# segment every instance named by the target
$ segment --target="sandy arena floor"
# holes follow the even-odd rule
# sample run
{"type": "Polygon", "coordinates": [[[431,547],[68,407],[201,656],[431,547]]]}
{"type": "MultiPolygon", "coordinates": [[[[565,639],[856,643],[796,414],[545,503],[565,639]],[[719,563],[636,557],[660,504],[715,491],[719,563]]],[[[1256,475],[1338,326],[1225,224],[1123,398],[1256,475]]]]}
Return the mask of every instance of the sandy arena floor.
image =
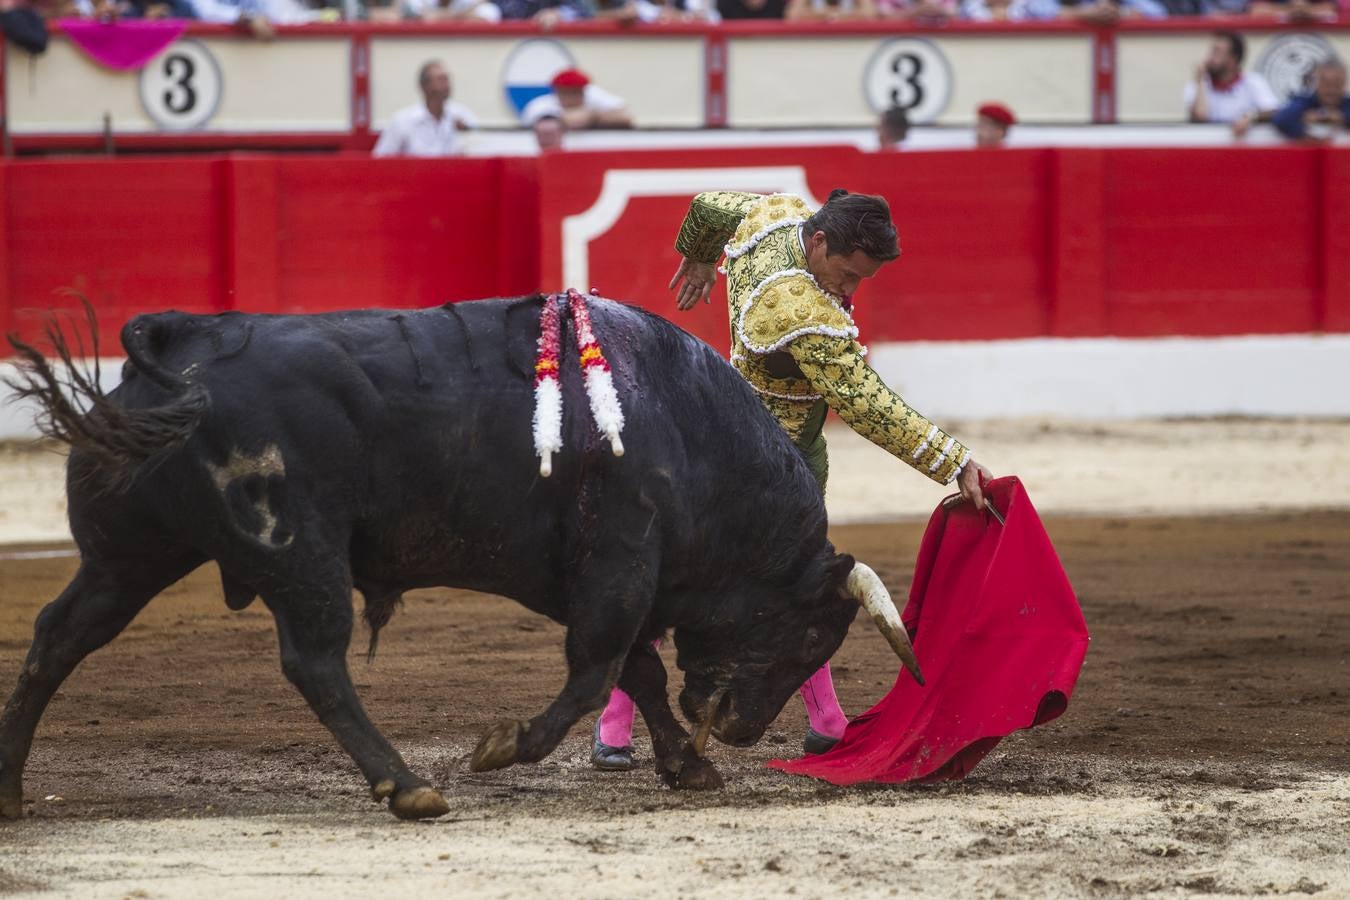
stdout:
{"type": "MultiPolygon", "coordinates": [[[[363,701],[387,736],[452,799],[453,813],[433,823],[401,824],[369,801],[358,772],[281,676],[271,621],[259,605],[231,614],[209,566],[161,596],[121,638],[89,659],[58,695],[40,728],[26,779],[27,818],[0,824],[0,893],[104,898],[420,896],[836,896],[1237,896],[1287,894],[1350,898],[1350,424],[1221,422],[1043,428],[1025,423],[983,425],[963,432],[997,470],[1022,474],[1076,585],[1094,640],[1072,705],[1059,721],[1009,739],[962,785],[838,788],[764,769],[764,760],[799,748],[805,717],[795,699],[759,747],[712,750],[729,788],[713,796],[667,792],[649,771],[601,775],[587,764],[589,719],[543,764],[476,776],[463,765],[479,734],[497,718],[534,715],[561,683],[561,629],[507,601],[451,590],[417,592],[385,632],[375,664],[351,659],[363,701]]],[[[905,595],[922,522],[865,522],[926,514],[942,493],[835,432],[831,487],[838,545],[875,565],[897,596],[905,595]]],[[[0,549],[0,686],[13,685],[37,610],[64,586],[75,559],[16,557],[0,549]]],[[[52,460],[12,449],[0,463],[4,537],[59,537],[60,495],[52,496],[52,460]]],[[[844,708],[857,713],[883,694],[895,676],[892,656],[871,627],[860,620],[835,662],[844,708]]]]}

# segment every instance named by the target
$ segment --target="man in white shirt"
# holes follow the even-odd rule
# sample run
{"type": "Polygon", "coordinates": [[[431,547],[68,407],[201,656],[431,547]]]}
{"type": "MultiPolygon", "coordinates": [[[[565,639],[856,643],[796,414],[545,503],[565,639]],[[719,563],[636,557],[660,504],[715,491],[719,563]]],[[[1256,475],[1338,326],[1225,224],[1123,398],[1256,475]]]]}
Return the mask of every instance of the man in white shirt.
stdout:
{"type": "Polygon", "coordinates": [[[1241,35],[1230,31],[1219,31],[1214,34],[1207,60],[1197,67],[1194,80],[1187,84],[1184,91],[1184,102],[1190,122],[1231,122],[1234,135],[1241,138],[1255,122],[1269,121],[1280,105],[1268,83],[1258,73],[1243,73],[1242,64],[1245,53],[1245,42],[1241,35]]]}
{"type": "Polygon", "coordinates": [[[551,83],[552,91],[529,102],[522,111],[521,116],[525,125],[532,128],[542,118],[555,117],[561,120],[567,131],[603,128],[633,128],[633,121],[622,99],[592,84],[585,74],[575,69],[568,69],[556,74],[551,83]]]}
{"type": "Polygon", "coordinates": [[[463,105],[450,101],[451,84],[447,69],[438,61],[429,61],[419,69],[419,85],[425,101],[396,112],[372,151],[375,156],[396,156],[437,157],[454,155],[459,152],[457,132],[478,127],[476,117],[463,105]]]}

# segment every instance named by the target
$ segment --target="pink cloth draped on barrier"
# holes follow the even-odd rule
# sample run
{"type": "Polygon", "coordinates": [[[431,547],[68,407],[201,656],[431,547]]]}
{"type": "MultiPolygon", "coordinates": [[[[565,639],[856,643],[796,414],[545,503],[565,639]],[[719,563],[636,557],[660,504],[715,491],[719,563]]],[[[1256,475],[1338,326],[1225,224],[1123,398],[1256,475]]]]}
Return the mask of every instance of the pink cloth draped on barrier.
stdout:
{"type": "Polygon", "coordinates": [[[179,20],[122,20],[114,22],[74,19],[63,19],[59,22],[61,30],[77,46],[98,63],[110,68],[123,71],[138,70],[173,43],[186,30],[186,22],[179,20]]]}
{"type": "Polygon", "coordinates": [[[810,775],[835,783],[937,781],[962,779],[1006,734],[1051,720],[1065,711],[1087,650],[1089,636],[1076,597],[1039,518],[1018,478],[1005,476],[984,486],[1006,524],[966,503],[940,504],[931,518],[920,549],[909,601],[902,618],[911,636],[928,687],[921,687],[902,669],[892,689],[877,705],[851,722],[839,743],[826,754],[789,761],[775,760],[769,765],[792,773],[810,775]]]}

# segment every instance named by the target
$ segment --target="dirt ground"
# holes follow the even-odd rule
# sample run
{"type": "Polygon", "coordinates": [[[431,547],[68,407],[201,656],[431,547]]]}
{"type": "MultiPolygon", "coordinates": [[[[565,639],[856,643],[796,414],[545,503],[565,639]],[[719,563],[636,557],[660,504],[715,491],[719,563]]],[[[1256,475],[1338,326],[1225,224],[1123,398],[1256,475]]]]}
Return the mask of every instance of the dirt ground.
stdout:
{"type": "MultiPolygon", "coordinates": [[[[27,771],[25,819],[0,824],[0,894],[89,897],[330,897],[387,895],[655,897],[866,896],[1238,896],[1280,894],[1350,897],[1350,516],[1340,510],[1212,517],[1047,517],[1048,528],[1079,594],[1094,639],[1073,702],[1061,720],[1007,739],[964,783],[940,787],[835,787],[765,769],[764,760],[799,749],[806,717],[795,699],[757,748],[712,750],[729,788],[713,795],[660,789],[650,771],[603,775],[588,766],[589,719],[544,764],[472,775],[464,763],[480,733],[497,718],[533,716],[561,684],[561,629],[506,600],[446,590],[417,592],[383,633],[379,658],[368,667],[358,632],[351,662],[363,700],[383,732],[452,800],[452,814],[431,823],[401,824],[369,800],[358,772],[281,676],[272,624],[260,604],[238,614],[227,611],[210,567],[165,593],[122,636],[76,671],[47,712],[27,771]]],[[[27,649],[34,615],[64,584],[76,565],[69,557],[0,560],[0,683],[8,693],[27,649]]],[[[857,713],[885,693],[895,675],[894,659],[870,625],[859,620],[834,663],[844,709],[857,713]]],[[[835,543],[873,564],[899,598],[906,594],[921,523],[836,526],[835,543]]]]}

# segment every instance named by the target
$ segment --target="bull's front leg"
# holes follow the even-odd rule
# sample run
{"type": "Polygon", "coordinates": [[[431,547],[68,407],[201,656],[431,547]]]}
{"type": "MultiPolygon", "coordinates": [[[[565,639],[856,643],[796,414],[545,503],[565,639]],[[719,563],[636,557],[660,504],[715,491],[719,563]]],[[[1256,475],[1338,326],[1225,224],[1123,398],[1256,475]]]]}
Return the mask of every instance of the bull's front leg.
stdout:
{"type": "Polygon", "coordinates": [[[724,785],[721,775],[710,761],[697,752],[690,736],[675,717],[670,707],[665,666],[654,648],[644,641],[631,650],[618,684],[635,702],[642,714],[652,739],[656,773],[671,788],[699,790],[721,789],[724,785]]]}
{"type": "Polygon", "coordinates": [[[470,770],[480,772],[504,768],[517,763],[536,762],[549,755],[581,717],[602,707],[619,677],[626,657],[650,608],[654,591],[649,578],[655,567],[642,558],[630,558],[620,566],[605,566],[600,560],[592,560],[584,577],[579,578],[571,589],[566,644],[568,675],[562,691],[543,713],[531,719],[499,722],[484,735],[471,757],[470,770]]]}

